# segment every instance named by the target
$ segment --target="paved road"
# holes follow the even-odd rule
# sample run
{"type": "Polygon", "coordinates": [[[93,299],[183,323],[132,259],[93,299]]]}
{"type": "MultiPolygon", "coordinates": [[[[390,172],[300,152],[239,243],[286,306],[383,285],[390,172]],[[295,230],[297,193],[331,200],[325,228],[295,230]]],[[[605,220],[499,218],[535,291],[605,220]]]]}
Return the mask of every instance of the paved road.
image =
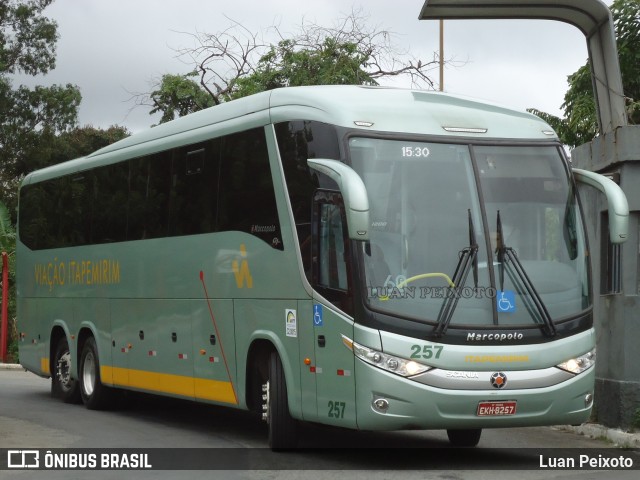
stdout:
{"type": "Polygon", "coordinates": [[[537,464],[540,453],[559,448],[600,449],[631,456],[636,465],[640,464],[640,455],[616,449],[609,443],[550,428],[533,428],[486,430],[476,449],[444,449],[449,445],[444,431],[374,433],[349,431],[313,426],[302,429],[302,452],[278,454],[266,450],[266,429],[264,424],[246,412],[142,395],[132,395],[113,411],[89,411],[78,405],[67,405],[50,397],[50,381],[20,370],[0,370],[0,449],[37,448],[47,449],[64,448],[206,448],[212,457],[224,462],[237,458],[263,470],[189,471],[128,471],[0,471],[0,480],[36,478],[59,479],[87,478],[108,479],[217,478],[281,479],[335,478],[337,474],[347,479],[408,478],[461,480],[528,479],[567,479],[638,478],[638,470],[606,472],[540,469],[537,464]],[[503,468],[520,468],[525,464],[530,469],[514,472],[503,468]],[[327,450],[343,446],[340,450],[327,450]],[[350,447],[363,447],[356,451],[350,447]]]}

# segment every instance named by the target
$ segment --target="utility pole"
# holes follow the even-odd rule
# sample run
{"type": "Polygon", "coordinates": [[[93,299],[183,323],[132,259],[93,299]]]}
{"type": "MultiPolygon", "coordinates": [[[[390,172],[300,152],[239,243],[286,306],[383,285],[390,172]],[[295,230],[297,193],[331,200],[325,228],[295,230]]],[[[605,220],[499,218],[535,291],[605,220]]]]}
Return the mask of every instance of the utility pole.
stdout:
{"type": "Polygon", "coordinates": [[[439,23],[440,27],[439,40],[439,91],[444,91],[444,31],[443,33],[444,27],[444,20],[440,18],[439,23]]]}

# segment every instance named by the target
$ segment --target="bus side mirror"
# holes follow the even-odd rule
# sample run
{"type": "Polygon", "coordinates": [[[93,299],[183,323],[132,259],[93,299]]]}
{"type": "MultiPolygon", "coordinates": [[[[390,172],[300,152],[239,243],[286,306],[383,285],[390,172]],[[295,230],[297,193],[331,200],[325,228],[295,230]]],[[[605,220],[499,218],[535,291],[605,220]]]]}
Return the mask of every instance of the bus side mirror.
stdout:
{"type": "Polygon", "coordinates": [[[608,210],[610,241],[614,244],[619,244],[623,243],[627,240],[628,232],[628,220],[629,212],[628,203],[625,195],[621,188],[614,182],[605,176],[589,171],[574,168],[573,173],[577,181],[595,188],[602,192],[606,196],[608,204],[608,210]]]}
{"type": "Polygon", "coordinates": [[[336,160],[326,159],[308,159],[308,163],[309,167],[328,176],[334,180],[338,185],[344,201],[347,224],[348,235],[350,239],[364,241],[369,240],[369,202],[366,188],[360,176],[350,167],[336,160]]]}

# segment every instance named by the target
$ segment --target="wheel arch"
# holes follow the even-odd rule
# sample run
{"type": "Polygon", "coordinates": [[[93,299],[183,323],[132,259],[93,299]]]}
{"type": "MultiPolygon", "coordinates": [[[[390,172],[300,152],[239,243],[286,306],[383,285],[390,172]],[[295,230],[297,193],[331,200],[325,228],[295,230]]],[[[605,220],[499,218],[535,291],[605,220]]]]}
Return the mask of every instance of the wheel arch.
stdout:
{"type": "Polygon", "coordinates": [[[260,413],[261,403],[261,385],[267,376],[268,364],[270,354],[278,351],[270,339],[266,338],[255,338],[251,343],[248,350],[245,368],[245,400],[248,409],[257,413],[260,413]]]}
{"type": "MultiPolygon", "coordinates": [[[[77,347],[77,358],[80,358],[84,345],[88,338],[92,337],[96,340],[96,335],[92,328],[83,324],[78,334],[77,347]]],[[[99,354],[100,356],[100,351],[99,354]]]]}
{"type": "Polygon", "coordinates": [[[247,407],[250,411],[261,412],[262,394],[261,387],[263,380],[267,378],[270,353],[275,352],[280,356],[283,367],[287,389],[287,394],[290,413],[295,418],[302,418],[300,399],[300,385],[296,378],[293,366],[296,360],[285,347],[280,339],[271,332],[266,331],[255,333],[252,337],[247,350],[245,369],[245,399],[247,407]]]}
{"type": "Polygon", "coordinates": [[[77,378],[77,356],[72,347],[73,343],[67,325],[61,321],[55,321],[50,333],[49,342],[49,351],[48,355],[49,361],[49,374],[53,375],[53,365],[55,361],[57,346],[61,338],[66,338],[71,354],[72,364],[71,374],[73,378],[77,378]]]}

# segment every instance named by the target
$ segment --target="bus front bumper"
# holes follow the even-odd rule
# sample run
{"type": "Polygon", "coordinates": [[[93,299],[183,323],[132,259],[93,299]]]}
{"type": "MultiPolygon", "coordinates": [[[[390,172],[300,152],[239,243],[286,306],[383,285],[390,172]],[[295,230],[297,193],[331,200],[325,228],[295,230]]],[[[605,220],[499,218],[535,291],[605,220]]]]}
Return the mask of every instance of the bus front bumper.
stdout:
{"type": "Polygon", "coordinates": [[[570,379],[549,387],[524,389],[495,389],[488,384],[487,390],[460,390],[437,388],[386,372],[356,359],[355,371],[356,385],[357,419],[358,428],[364,430],[450,429],[500,428],[567,424],[576,425],[583,423],[589,418],[593,402],[593,393],[595,377],[595,368],[590,369],[570,379]]]}

